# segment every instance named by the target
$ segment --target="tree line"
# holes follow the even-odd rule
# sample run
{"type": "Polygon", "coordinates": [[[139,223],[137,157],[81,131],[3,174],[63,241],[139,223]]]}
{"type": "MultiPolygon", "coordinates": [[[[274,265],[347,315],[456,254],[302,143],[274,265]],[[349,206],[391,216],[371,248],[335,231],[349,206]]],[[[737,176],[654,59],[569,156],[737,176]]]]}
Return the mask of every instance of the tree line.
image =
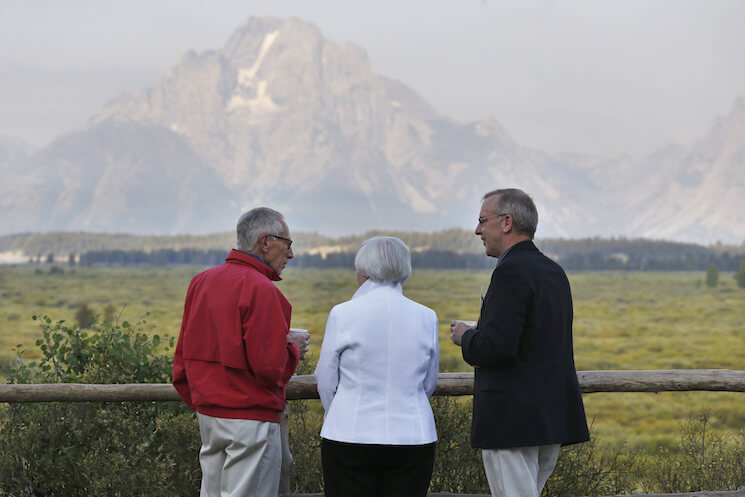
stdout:
{"type": "MultiPolygon", "coordinates": [[[[204,251],[219,250],[228,251],[235,243],[235,233],[225,232],[196,235],[143,235],[75,232],[58,232],[54,233],[24,233],[0,236],[0,252],[21,252],[30,258],[43,259],[52,253],[58,260],[72,254],[81,254],[94,251],[110,251],[115,250],[151,252],[166,249],[178,250],[195,249],[204,251]]],[[[565,239],[539,238],[535,242],[543,251],[557,259],[565,259],[569,256],[602,259],[612,256],[621,260],[627,256],[632,260],[631,264],[642,267],[640,261],[645,258],[658,260],[689,258],[696,259],[708,254],[728,254],[732,257],[745,256],[745,242],[739,245],[725,245],[713,242],[708,246],[697,244],[624,237],[565,239]]],[[[341,252],[356,252],[363,241],[371,237],[385,235],[398,237],[410,247],[412,252],[427,251],[438,251],[465,254],[483,255],[483,247],[480,239],[469,230],[455,228],[436,232],[410,232],[370,231],[363,234],[331,237],[315,233],[293,232],[297,253],[307,253],[319,249],[332,247],[341,252]]]]}
{"type": "MultiPolygon", "coordinates": [[[[745,255],[734,255],[705,250],[688,252],[642,251],[577,251],[565,250],[555,254],[550,246],[540,248],[556,259],[565,270],[574,271],[615,270],[644,271],[677,271],[706,270],[714,265],[719,271],[738,271],[745,260],[745,255]]],[[[227,250],[173,249],[160,249],[151,251],[137,250],[96,250],[82,253],[76,263],[84,266],[97,265],[147,265],[160,266],[178,264],[213,266],[224,262],[227,250]]],[[[429,269],[493,269],[497,260],[483,254],[461,253],[444,250],[412,251],[412,264],[414,268],[429,269]]],[[[299,253],[290,261],[289,266],[303,268],[353,268],[356,253],[351,251],[322,254],[299,253]]],[[[72,265],[75,258],[69,257],[72,265]]]]}
{"type": "MultiPolygon", "coordinates": [[[[167,235],[149,236],[122,234],[78,233],[21,234],[0,236],[0,251],[22,251],[30,262],[38,263],[68,260],[70,264],[147,264],[151,265],[190,264],[210,266],[220,264],[235,241],[234,234],[225,232],[202,235],[167,235]]],[[[713,265],[721,271],[738,271],[741,260],[745,260],[745,242],[741,245],[724,245],[716,243],[708,246],[660,240],[620,238],[595,238],[578,239],[537,239],[536,244],[542,251],[560,263],[566,270],[579,271],[610,270],[659,271],[704,270],[713,265]]],[[[329,268],[352,267],[354,255],[364,240],[373,236],[390,235],[399,237],[411,248],[413,267],[439,269],[485,269],[494,267],[494,260],[485,256],[481,240],[470,231],[461,229],[450,229],[437,232],[390,232],[376,231],[333,238],[313,233],[293,232],[297,254],[291,264],[297,267],[329,268]]]]}
{"type": "MultiPolygon", "coordinates": [[[[145,265],[162,266],[176,264],[187,264],[209,266],[214,266],[224,262],[228,252],[224,250],[172,249],[162,249],[148,252],[143,250],[100,250],[84,252],[76,261],[81,266],[104,265],[145,265]]],[[[473,254],[460,254],[453,252],[432,250],[412,253],[412,265],[416,268],[439,269],[484,269],[493,268],[496,261],[483,255],[473,254]]],[[[326,254],[298,254],[287,264],[291,267],[306,268],[353,268],[356,252],[335,252],[326,254]]],[[[70,257],[69,261],[74,261],[75,257],[70,257]]]]}

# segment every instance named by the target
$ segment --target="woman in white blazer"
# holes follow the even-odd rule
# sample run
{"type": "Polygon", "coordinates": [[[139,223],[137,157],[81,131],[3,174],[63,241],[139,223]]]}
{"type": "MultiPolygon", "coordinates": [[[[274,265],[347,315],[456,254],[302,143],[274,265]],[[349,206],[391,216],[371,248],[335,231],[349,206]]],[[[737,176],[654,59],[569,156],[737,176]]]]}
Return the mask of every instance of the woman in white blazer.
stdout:
{"type": "Polygon", "coordinates": [[[359,288],[350,300],[335,306],[330,312],[318,364],[314,374],[325,413],[321,447],[326,497],[374,496],[387,497],[410,497],[426,495],[432,473],[437,435],[429,399],[437,383],[439,362],[438,321],[434,311],[405,297],[401,286],[411,273],[410,251],[400,239],[392,237],[376,237],[365,241],[354,259],[359,288]]]}

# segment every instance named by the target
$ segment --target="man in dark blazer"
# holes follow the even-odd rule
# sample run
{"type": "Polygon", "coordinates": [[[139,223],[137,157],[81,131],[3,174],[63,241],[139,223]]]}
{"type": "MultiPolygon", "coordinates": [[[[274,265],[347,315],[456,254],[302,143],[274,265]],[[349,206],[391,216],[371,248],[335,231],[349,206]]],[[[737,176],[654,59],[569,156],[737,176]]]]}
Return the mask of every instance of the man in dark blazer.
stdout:
{"type": "Polygon", "coordinates": [[[451,340],[461,347],[464,360],[475,367],[475,375],[471,445],[480,448],[492,496],[538,497],[555,466],[560,446],[590,440],[573,357],[572,326],[573,312],[570,285],[563,269],[539,251],[532,241],[538,221],[537,211],[531,198],[520,189],[502,189],[487,193],[483,198],[475,234],[481,237],[487,255],[499,259],[482,304],[479,320],[475,328],[462,321],[451,322],[451,340]]]}

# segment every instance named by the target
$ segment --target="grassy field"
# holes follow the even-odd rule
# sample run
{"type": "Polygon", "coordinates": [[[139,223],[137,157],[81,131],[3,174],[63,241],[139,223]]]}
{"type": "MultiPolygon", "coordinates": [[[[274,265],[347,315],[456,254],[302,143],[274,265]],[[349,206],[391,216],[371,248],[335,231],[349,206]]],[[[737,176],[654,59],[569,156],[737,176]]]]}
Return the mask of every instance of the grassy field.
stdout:
{"type": "MultiPolygon", "coordinates": [[[[575,304],[575,356],[578,370],[623,369],[687,369],[712,368],[745,369],[745,290],[737,288],[731,274],[722,273],[717,289],[704,286],[704,273],[656,273],[592,272],[570,274],[575,304]]],[[[121,320],[136,321],[149,312],[153,333],[177,337],[185,292],[190,278],[204,268],[184,266],[154,268],[120,267],[71,268],[66,266],[23,266],[0,266],[0,369],[16,356],[13,350],[20,343],[28,350],[26,357],[32,357],[39,331],[31,316],[37,314],[72,321],[81,305],[86,304],[97,313],[121,314],[121,320]]],[[[598,393],[585,395],[586,410],[596,435],[606,443],[650,450],[677,444],[682,424],[697,410],[710,409],[711,429],[734,434],[745,427],[745,397],[740,393],[689,393],[598,393]]],[[[448,323],[453,319],[477,319],[480,295],[489,284],[489,271],[416,271],[404,287],[405,295],[434,309],[440,318],[441,364],[442,371],[470,371],[449,339],[448,323]]],[[[328,313],[334,304],[349,299],[356,288],[353,270],[317,270],[288,268],[279,286],[293,304],[293,326],[307,328],[313,335],[311,354],[317,358],[328,313]]]]}

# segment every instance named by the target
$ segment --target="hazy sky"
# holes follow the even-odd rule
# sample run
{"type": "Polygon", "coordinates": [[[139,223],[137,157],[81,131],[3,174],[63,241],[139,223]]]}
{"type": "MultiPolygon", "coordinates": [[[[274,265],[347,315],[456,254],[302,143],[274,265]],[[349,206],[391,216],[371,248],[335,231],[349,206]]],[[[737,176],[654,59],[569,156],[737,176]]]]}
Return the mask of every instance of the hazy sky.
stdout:
{"type": "Polygon", "coordinates": [[[19,137],[43,146],[59,134],[80,129],[105,101],[123,92],[136,92],[155,85],[184,52],[222,48],[232,32],[251,15],[295,16],[317,25],[326,37],[338,43],[351,41],[368,51],[375,72],[404,81],[445,115],[464,122],[495,117],[512,137],[524,145],[555,152],[564,151],[617,155],[627,152],[638,158],[672,141],[689,146],[706,133],[714,117],[728,114],[736,97],[745,95],[745,2],[738,0],[622,0],[615,1],[485,0],[215,0],[0,0],[0,134],[19,137]]]}

